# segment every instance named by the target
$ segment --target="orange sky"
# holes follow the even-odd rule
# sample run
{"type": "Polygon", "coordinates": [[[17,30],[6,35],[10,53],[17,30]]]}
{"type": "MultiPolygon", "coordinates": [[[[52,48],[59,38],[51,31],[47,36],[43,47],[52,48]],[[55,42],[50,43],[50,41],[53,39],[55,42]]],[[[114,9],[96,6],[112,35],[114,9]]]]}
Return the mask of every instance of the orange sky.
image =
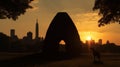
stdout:
{"type": "Polygon", "coordinates": [[[25,34],[29,31],[32,31],[34,37],[35,31],[35,27],[36,19],[38,19],[39,25],[39,32],[40,36],[46,37],[45,36],[46,32],[49,25],[53,18],[56,14],[58,12],[68,12],[68,13],[74,22],[77,28],[81,39],[84,43],[87,37],[87,36],[91,36],[97,43],[98,39],[103,39],[104,44],[107,41],[105,40],[110,40],[110,42],[113,42],[117,44],[120,44],[120,34],[119,36],[120,30],[120,25],[118,24],[112,24],[102,27],[98,27],[98,22],[97,22],[100,17],[97,14],[97,12],[93,12],[92,9],[94,2],[94,0],[62,0],[36,0],[30,5],[33,5],[34,8],[29,10],[25,13],[25,15],[20,16],[18,20],[14,21],[10,19],[9,21],[8,19],[2,20],[1,18],[0,23],[0,32],[2,32],[8,35],[9,35],[10,29],[15,29],[16,31],[16,36],[17,34],[19,38],[23,38],[22,37],[27,35],[25,34]]]}

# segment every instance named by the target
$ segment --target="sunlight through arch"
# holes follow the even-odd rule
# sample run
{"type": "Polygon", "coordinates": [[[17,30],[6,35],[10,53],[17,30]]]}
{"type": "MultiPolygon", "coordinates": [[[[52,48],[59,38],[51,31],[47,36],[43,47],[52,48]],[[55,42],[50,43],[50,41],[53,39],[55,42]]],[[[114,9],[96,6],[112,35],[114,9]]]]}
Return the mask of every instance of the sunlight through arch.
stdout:
{"type": "Polygon", "coordinates": [[[62,52],[66,52],[66,47],[65,49],[66,44],[64,40],[61,40],[59,43],[59,51],[62,52]]]}
{"type": "Polygon", "coordinates": [[[64,45],[66,44],[64,40],[61,40],[59,43],[59,44],[64,45]]]}

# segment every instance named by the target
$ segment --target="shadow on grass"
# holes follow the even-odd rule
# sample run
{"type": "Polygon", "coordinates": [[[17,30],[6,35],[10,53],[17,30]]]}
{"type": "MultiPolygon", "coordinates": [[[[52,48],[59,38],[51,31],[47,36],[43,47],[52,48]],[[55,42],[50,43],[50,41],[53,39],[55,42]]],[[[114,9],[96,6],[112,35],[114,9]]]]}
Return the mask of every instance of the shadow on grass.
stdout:
{"type": "Polygon", "coordinates": [[[62,60],[66,60],[71,59],[76,57],[70,56],[69,55],[64,53],[60,53],[52,55],[53,54],[49,55],[44,53],[36,53],[36,54],[24,56],[24,57],[17,58],[9,60],[1,60],[0,62],[0,66],[8,67],[12,67],[10,66],[15,67],[25,67],[29,65],[31,65],[28,67],[34,67],[35,64],[44,64],[48,63],[62,60]]]}
{"type": "Polygon", "coordinates": [[[104,64],[103,61],[93,61],[93,64],[99,65],[104,64]]]}

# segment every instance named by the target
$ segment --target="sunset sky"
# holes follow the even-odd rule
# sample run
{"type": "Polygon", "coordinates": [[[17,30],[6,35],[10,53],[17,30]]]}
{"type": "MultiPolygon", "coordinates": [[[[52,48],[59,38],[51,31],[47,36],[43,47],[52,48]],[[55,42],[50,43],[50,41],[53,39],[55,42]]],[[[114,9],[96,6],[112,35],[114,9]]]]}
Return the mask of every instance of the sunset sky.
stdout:
{"type": "Polygon", "coordinates": [[[23,15],[22,15],[17,19],[19,20],[14,21],[11,19],[0,19],[0,32],[2,32],[8,35],[9,35],[10,31],[10,29],[15,29],[16,31],[16,36],[17,34],[19,38],[23,38],[22,37],[27,35],[25,34],[29,31],[33,32],[33,37],[34,39],[35,31],[35,27],[36,19],[38,19],[39,25],[39,35],[45,37],[46,33],[47,30],[50,23],[58,11],[59,12],[67,12],[70,16],[74,22],[80,35],[81,40],[84,42],[88,37],[89,36],[97,42],[99,38],[103,40],[103,43],[106,43],[107,39],[108,40],[117,44],[120,45],[120,34],[119,36],[120,30],[120,25],[116,23],[117,24],[113,24],[107,25],[103,27],[98,27],[98,22],[97,22],[100,17],[99,15],[98,17],[97,11],[92,11],[92,8],[94,4],[94,0],[35,0],[30,4],[35,8],[27,10],[27,12],[23,15]]]}

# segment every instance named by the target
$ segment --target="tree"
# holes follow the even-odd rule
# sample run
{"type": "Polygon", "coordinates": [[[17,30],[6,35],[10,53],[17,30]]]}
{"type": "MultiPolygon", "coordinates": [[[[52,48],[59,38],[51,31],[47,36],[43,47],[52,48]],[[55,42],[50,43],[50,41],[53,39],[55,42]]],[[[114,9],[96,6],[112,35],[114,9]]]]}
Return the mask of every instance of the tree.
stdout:
{"type": "Polygon", "coordinates": [[[94,5],[93,10],[97,10],[100,12],[98,14],[102,16],[98,22],[99,23],[99,27],[102,26],[107,25],[105,24],[115,23],[116,22],[120,24],[120,0],[95,0],[95,4],[94,5]]]}
{"type": "Polygon", "coordinates": [[[10,37],[5,34],[0,32],[0,50],[4,50],[8,49],[9,43],[10,43],[9,40],[10,37]]]}
{"type": "Polygon", "coordinates": [[[0,19],[6,19],[6,18],[15,20],[19,18],[17,17],[20,16],[20,15],[25,13],[26,11],[26,9],[31,8],[33,7],[28,4],[32,2],[30,1],[34,1],[32,0],[0,0],[0,19]]]}

